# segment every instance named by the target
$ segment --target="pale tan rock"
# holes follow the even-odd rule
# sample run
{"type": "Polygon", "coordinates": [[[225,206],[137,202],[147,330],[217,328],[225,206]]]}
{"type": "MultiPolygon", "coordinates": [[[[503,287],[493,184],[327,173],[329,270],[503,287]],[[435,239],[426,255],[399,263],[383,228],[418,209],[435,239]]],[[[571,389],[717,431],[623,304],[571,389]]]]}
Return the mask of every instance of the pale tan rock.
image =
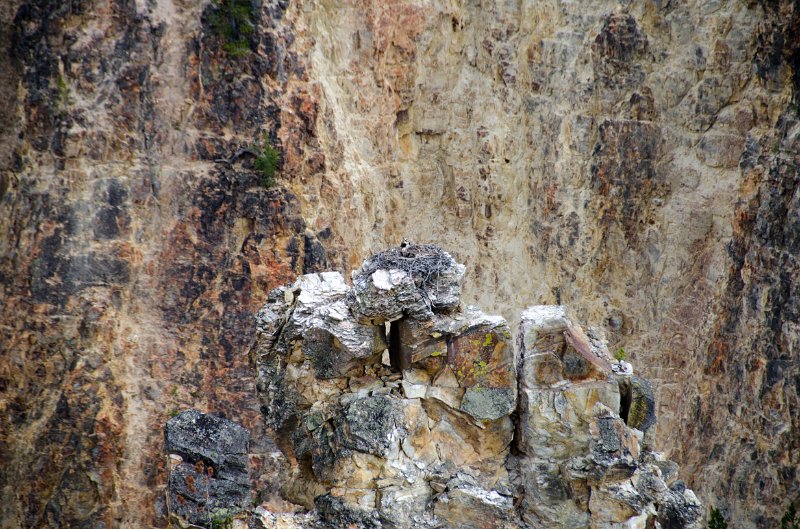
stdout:
{"type": "Polygon", "coordinates": [[[426,398],[435,399],[453,409],[460,409],[463,397],[465,393],[465,389],[458,387],[443,387],[435,386],[427,388],[426,398]]]}
{"type": "Polygon", "coordinates": [[[377,509],[398,528],[411,529],[431,522],[431,518],[426,512],[426,507],[432,497],[432,490],[424,481],[408,486],[391,486],[380,489],[380,503],[377,509]]]}
{"type": "Polygon", "coordinates": [[[353,377],[349,379],[348,384],[349,388],[352,393],[356,393],[363,396],[368,394],[376,389],[384,387],[384,382],[381,380],[374,377],[366,376],[362,377],[353,377]]]}
{"type": "Polygon", "coordinates": [[[436,374],[432,383],[435,386],[446,388],[458,388],[459,386],[458,381],[449,365],[446,365],[436,374]]]}
{"type": "Polygon", "coordinates": [[[403,371],[402,376],[403,382],[407,382],[411,384],[422,385],[428,386],[431,382],[431,374],[424,370],[418,369],[409,369],[403,371]]]}
{"type": "Polygon", "coordinates": [[[442,526],[447,528],[492,529],[509,528],[514,527],[514,521],[513,503],[510,498],[504,497],[494,491],[486,491],[476,487],[463,486],[458,488],[447,490],[446,497],[442,497],[436,505],[435,514],[441,521],[442,526]]]}
{"type": "Polygon", "coordinates": [[[424,384],[414,384],[404,381],[403,380],[402,385],[404,397],[408,399],[413,399],[426,398],[428,390],[428,386],[424,384]]]}

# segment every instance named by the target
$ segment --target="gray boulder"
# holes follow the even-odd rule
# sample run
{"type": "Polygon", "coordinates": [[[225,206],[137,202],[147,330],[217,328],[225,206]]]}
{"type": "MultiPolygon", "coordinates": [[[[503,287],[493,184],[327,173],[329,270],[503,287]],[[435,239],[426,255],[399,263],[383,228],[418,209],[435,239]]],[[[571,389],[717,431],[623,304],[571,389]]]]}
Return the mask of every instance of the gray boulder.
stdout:
{"type": "Polygon", "coordinates": [[[170,459],[170,468],[168,482],[169,516],[180,524],[191,524],[203,527],[211,527],[245,512],[250,503],[250,490],[248,448],[250,434],[248,430],[222,417],[190,409],[169,420],[165,428],[165,449],[170,459]]]}

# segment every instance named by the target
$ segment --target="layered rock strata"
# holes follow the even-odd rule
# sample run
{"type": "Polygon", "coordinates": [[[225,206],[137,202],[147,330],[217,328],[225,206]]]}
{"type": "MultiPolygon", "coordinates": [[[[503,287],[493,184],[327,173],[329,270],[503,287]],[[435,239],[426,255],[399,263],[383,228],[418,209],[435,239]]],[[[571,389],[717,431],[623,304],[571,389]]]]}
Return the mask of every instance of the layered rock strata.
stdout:
{"type": "Polygon", "coordinates": [[[648,382],[632,375],[630,364],[612,359],[602,337],[584,333],[559,306],[536,306],[524,311],[515,346],[506,320],[459,304],[464,267],[436,247],[405,244],[372,257],[354,275],[351,288],[336,271],[302,276],[293,285],[275,289],[257,317],[258,339],[255,345],[263,410],[285,456],[282,480],[284,498],[307,509],[304,514],[261,512],[262,523],[268,527],[517,528],[699,527],[701,504],[677,478],[674,465],[650,449],[645,434],[655,421],[655,406],[648,382]]]}

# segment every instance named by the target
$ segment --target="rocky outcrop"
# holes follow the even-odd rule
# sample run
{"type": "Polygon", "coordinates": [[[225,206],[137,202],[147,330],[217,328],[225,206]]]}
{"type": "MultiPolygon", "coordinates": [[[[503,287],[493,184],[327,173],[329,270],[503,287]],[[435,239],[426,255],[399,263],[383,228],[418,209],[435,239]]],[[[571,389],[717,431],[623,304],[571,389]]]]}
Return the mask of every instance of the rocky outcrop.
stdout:
{"type": "Polygon", "coordinates": [[[516,528],[698,527],[702,508],[694,493],[677,480],[671,464],[642,441],[655,420],[652,392],[646,380],[631,375],[630,364],[612,359],[601,336],[588,336],[568,318],[562,306],[536,306],[524,311],[515,348],[506,320],[460,304],[461,279],[465,268],[437,247],[406,244],[371,257],[354,276],[353,288],[335,271],[303,276],[292,285],[276,289],[257,316],[258,339],[255,348],[263,408],[286,459],[282,478],[284,498],[311,511],[303,514],[259,512],[261,523],[268,527],[516,528]],[[444,277],[446,297],[430,291],[436,276],[444,277]]]}
{"type": "Polygon", "coordinates": [[[520,517],[531,526],[547,528],[619,527],[700,527],[701,506],[693,492],[677,481],[674,471],[669,474],[661,470],[672,466],[648,443],[646,433],[655,421],[652,392],[647,381],[630,373],[630,366],[623,361],[613,362],[602,339],[588,336],[568,317],[564,308],[559,306],[530,307],[522,314],[518,342],[521,366],[519,408],[516,444],[519,454],[516,464],[521,492],[520,517]]]}

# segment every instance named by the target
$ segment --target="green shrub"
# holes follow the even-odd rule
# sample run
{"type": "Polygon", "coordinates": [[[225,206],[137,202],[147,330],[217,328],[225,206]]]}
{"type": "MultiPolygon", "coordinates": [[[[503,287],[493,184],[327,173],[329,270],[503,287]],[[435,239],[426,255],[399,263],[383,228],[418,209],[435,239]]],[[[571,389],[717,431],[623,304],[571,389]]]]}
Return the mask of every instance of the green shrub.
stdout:
{"type": "Polygon", "coordinates": [[[215,517],[211,519],[210,525],[210,529],[230,529],[233,524],[233,517],[219,516],[221,517],[215,517]]]}
{"type": "Polygon", "coordinates": [[[57,98],[56,105],[59,117],[64,118],[68,112],[69,108],[74,102],[70,94],[70,92],[65,80],[61,73],[58,73],[56,80],[57,98]]]}
{"type": "Polygon", "coordinates": [[[712,508],[710,512],[707,529],[727,529],[727,524],[723,516],[718,508],[712,508]]]}
{"type": "Polygon", "coordinates": [[[280,154],[278,150],[270,144],[265,134],[263,146],[256,146],[255,149],[258,153],[254,162],[254,169],[261,173],[262,179],[262,185],[266,188],[270,188],[276,185],[275,173],[280,159],[280,154]]]}
{"type": "Polygon", "coordinates": [[[223,41],[223,49],[230,55],[236,57],[250,53],[250,37],[255,29],[251,4],[249,0],[213,0],[218,9],[210,15],[209,21],[214,31],[223,41]]]}
{"type": "Polygon", "coordinates": [[[781,529],[800,529],[800,517],[797,512],[795,507],[794,502],[791,502],[781,520],[781,529]]]}
{"type": "Polygon", "coordinates": [[[620,347],[614,354],[614,358],[619,361],[623,361],[626,360],[626,354],[624,348],[620,347]]]}

